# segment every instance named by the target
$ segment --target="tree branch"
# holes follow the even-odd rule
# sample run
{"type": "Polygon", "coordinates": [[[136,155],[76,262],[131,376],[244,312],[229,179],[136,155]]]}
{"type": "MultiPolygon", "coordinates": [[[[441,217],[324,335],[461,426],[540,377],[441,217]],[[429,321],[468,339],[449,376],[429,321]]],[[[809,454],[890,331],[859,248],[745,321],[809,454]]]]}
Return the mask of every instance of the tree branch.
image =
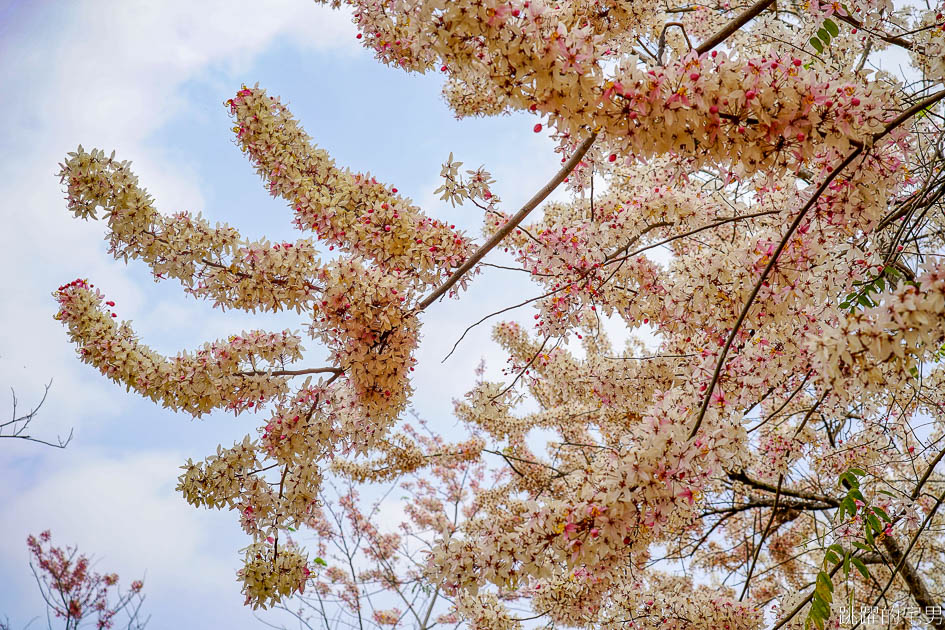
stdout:
{"type": "MultiPolygon", "coordinates": [[[[899,572],[903,578],[917,604],[925,610],[929,610],[941,607],[941,602],[937,601],[929,591],[925,582],[914,566],[907,560],[906,556],[893,537],[887,535],[882,538],[883,545],[893,562],[900,568],[899,572]]],[[[945,620],[940,615],[931,625],[937,630],[945,630],[945,620]]]]}
{"type": "MultiPolygon", "coordinates": [[[[688,437],[691,441],[695,436],[705,416],[729,350],[742,324],[746,318],[761,288],[777,262],[780,255],[806,215],[833,180],[849,165],[864,152],[865,145],[860,143],[844,160],[841,164],[832,170],[802,208],[777,246],[741,311],[722,349],[709,385],[706,390],[700,412],[688,437]]],[[[871,145],[885,136],[914,115],[945,97],[945,89],[919,101],[903,112],[887,125],[884,130],[873,135],[871,139],[871,145]]]]}
{"type": "Polygon", "coordinates": [[[760,0],[752,6],[730,23],[696,48],[699,56],[711,50],[737,31],[747,23],[773,4],[775,0],[760,0]]]}
{"type": "Polygon", "coordinates": [[[423,311],[444,294],[454,285],[490,251],[494,248],[509,234],[564,180],[579,163],[595,141],[597,134],[595,132],[582,142],[553,178],[532,197],[517,213],[484,244],[465,261],[448,279],[417,305],[417,311],[423,311]]]}
{"type": "Polygon", "coordinates": [[[17,412],[18,402],[15,391],[11,388],[12,402],[12,415],[10,420],[0,423],[0,438],[19,439],[38,443],[56,448],[65,448],[71,441],[74,434],[72,428],[65,439],[58,436],[55,443],[35,437],[25,432],[37,415],[48,395],[52,381],[46,384],[42,398],[28,413],[18,416],[17,412]],[[9,433],[2,432],[9,427],[9,433]]]}

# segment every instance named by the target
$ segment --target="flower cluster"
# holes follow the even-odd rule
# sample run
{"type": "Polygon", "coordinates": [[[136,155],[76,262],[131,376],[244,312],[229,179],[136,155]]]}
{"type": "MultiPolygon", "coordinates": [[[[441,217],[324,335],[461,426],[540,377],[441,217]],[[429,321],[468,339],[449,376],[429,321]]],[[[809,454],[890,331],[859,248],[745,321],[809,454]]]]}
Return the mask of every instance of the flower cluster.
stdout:
{"type": "Polygon", "coordinates": [[[915,21],[915,27],[917,41],[911,52],[914,64],[923,71],[927,80],[940,83],[945,81],[945,3],[939,2],[936,6],[920,12],[915,21]]]}
{"type": "Polygon", "coordinates": [[[482,167],[474,170],[470,169],[466,171],[467,178],[459,175],[459,168],[464,162],[454,161],[452,153],[443,165],[440,175],[444,180],[444,184],[434,191],[434,194],[440,194],[440,200],[449,201],[454,208],[458,202],[461,206],[464,200],[469,200],[481,208],[491,212],[498,212],[497,208],[501,200],[489,187],[495,182],[490,173],[482,167]]]}
{"type": "Polygon", "coordinates": [[[326,288],[321,301],[313,307],[312,336],[321,340],[333,351],[336,362],[345,372],[365,413],[381,428],[402,411],[411,392],[409,376],[415,362],[412,353],[418,343],[419,325],[416,315],[407,309],[414,299],[404,274],[396,271],[384,272],[375,267],[368,267],[356,260],[349,260],[333,266],[322,275],[326,288]]]}
{"type": "Polygon", "coordinates": [[[539,578],[553,565],[585,566],[597,576],[619,565],[620,555],[641,550],[694,518],[694,511],[706,481],[719,472],[723,461],[728,467],[743,459],[744,438],[735,427],[712,426],[692,445],[685,439],[690,407],[672,395],[661,398],[652,409],[652,415],[643,418],[623,440],[622,447],[598,456],[591,467],[573,473],[569,481],[545,484],[554,491],[553,496],[535,501],[510,501],[505,503],[502,516],[493,515],[489,520],[468,522],[466,540],[454,539],[436,551],[432,561],[440,575],[456,588],[476,589],[487,581],[504,587],[528,576],[539,578]]]}
{"type": "Polygon", "coordinates": [[[374,621],[380,626],[396,626],[403,615],[402,611],[396,608],[375,610],[372,615],[374,621]]]}
{"type": "Polygon", "coordinates": [[[255,543],[246,548],[244,567],[238,571],[238,578],[242,583],[246,604],[255,608],[265,608],[277,604],[284,598],[298,592],[304,592],[305,585],[311,573],[306,557],[293,547],[277,550],[275,546],[262,543],[255,543]]]}
{"type": "Polygon", "coordinates": [[[874,297],[877,305],[844,317],[835,326],[825,327],[811,341],[821,376],[837,390],[849,396],[855,393],[858,385],[868,389],[878,387],[893,379],[907,379],[918,375],[918,365],[932,353],[937,353],[945,342],[945,329],[942,325],[942,316],[945,311],[945,265],[934,263],[928,265],[916,282],[903,284],[874,297]]]}
{"type": "Polygon", "coordinates": [[[51,544],[51,533],[47,530],[37,536],[29,535],[27,540],[33,572],[44,600],[53,616],[58,619],[63,619],[67,628],[77,628],[84,624],[84,620],[95,620],[95,627],[104,630],[114,627],[116,616],[123,611],[128,613],[128,628],[142,628],[144,624],[138,616],[142,597],[143,581],[133,580],[125,594],[115,594],[119,579],[116,573],[101,574],[91,570],[91,559],[73,547],[56,547],[51,544]]]}
{"type": "Polygon", "coordinates": [[[875,86],[869,91],[819,70],[805,67],[805,59],[792,55],[746,56],[714,51],[681,53],[667,64],[643,65],[635,50],[626,48],[633,32],[650,35],[672,17],[655,8],[631,8],[611,2],[601,12],[577,3],[552,3],[541,0],[462,0],[446,3],[431,0],[393,4],[380,11],[373,0],[349,0],[366,45],[373,47],[382,61],[414,71],[438,69],[450,75],[448,95],[458,115],[493,114],[514,109],[546,115],[565,143],[592,130],[600,131],[599,151],[639,159],[668,154],[684,154],[712,164],[725,165],[744,175],[764,170],[798,169],[825,147],[845,148],[879,129],[892,95],[875,86]]]}
{"type": "Polygon", "coordinates": [[[321,266],[313,242],[304,239],[294,243],[244,242],[236,230],[226,225],[213,227],[201,217],[180,213],[167,217],[157,212],[148,193],[139,186],[128,162],[120,162],[98,150],[87,152],[80,146],[77,152],[69,153],[59,175],[66,186],[69,209],[79,218],[96,218],[98,209],[103,209],[108,225],[110,250],[116,258],[141,260],[150,266],[156,279],[176,278],[196,297],[212,299],[217,306],[251,310],[303,310],[319,288],[313,281],[321,266]]]}
{"type": "Polygon", "coordinates": [[[256,166],[259,173],[268,183],[271,193],[282,197],[295,207],[297,227],[314,230],[320,239],[345,251],[370,258],[384,270],[400,271],[426,284],[436,285],[471,253],[470,241],[451,226],[423,215],[418,208],[397,194],[397,189],[380,184],[368,174],[355,174],[339,169],[325,151],[312,146],[311,140],[281,103],[258,88],[243,88],[227,103],[236,122],[234,129],[239,145],[256,166]]]}
{"type": "Polygon", "coordinates": [[[85,362],[98,368],[105,376],[171,409],[184,411],[199,416],[214,409],[227,408],[238,412],[266,402],[285,393],[287,389],[286,379],[271,376],[272,368],[301,358],[301,340],[291,332],[269,333],[253,331],[208,344],[191,354],[183,352],[172,358],[165,358],[139,342],[129,323],[116,324],[115,313],[109,311],[115,302],[104,300],[102,293],[80,278],[59,288],[55,294],[60,308],[55,317],[66,325],[71,339],[79,345],[79,356],[85,362]]]}

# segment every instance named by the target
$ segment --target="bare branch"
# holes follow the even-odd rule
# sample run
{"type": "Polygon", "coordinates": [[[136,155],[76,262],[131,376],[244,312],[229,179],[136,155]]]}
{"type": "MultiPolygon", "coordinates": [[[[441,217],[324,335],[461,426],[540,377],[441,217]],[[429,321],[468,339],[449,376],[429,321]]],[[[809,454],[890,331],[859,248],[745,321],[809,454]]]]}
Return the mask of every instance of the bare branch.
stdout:
{"type": "Polygon", "coordinates": [[[45,387],[41,400],[28,412],[22,415],[17,413],[18,402],[15,391],[11,388],[12,404],[12,416],[10,420],[0,423],[0,438],[21,439],[57,448],[65,448],[71,441],[73,437],[73,430],[64,438],[57,436],[56,443],[36,437],[27,432],[31,423],[37,416],[48,395],[52,382],[51,380],[45,387]]]}

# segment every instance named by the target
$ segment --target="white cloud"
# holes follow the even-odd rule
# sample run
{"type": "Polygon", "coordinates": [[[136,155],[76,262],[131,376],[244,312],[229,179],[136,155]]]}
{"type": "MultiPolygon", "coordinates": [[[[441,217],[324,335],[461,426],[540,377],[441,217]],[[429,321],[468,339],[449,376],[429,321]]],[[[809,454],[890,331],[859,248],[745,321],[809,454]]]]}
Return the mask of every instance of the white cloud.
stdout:
{"type": "Polygon", "coordinates": [[[179,91],[181,84],[212,68],[219,68],[229,75],[239,71],[275,42],[310,50],[334,48],[352,29],[345,14],[298,0],[270,0],[262,2],[210,0],[195,2],[184,0],[152,2],[142,0],[125,2],[93,1],[75,3],[67,9],[73,18],[60,33],[43,33],[45,37],[62,43],[38,55],[26,48],[4,62],[5,70],[22,81],[30,81],[30,113],[41,117],[44,131],[81,130],[105,147],[144,139],[170,115],[188,104],[179,91]]]}

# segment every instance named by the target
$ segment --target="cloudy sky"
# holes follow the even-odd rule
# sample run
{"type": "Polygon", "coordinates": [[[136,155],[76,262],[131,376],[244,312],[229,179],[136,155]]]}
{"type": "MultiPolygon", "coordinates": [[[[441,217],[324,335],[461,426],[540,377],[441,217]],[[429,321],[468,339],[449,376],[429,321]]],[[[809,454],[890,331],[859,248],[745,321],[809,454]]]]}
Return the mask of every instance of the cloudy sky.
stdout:
{"type": "MultiPolygon", "coordinates": [[[[193,510],[174,491],[179,466],[189,457],[198,459],[256,429],[258,419],[215,414],[197,422],[129,394],[77,360],[63,329],[54,319],[53,289],[77,277],[88,278],[116,302],[119,318],[132,320],[142,339],[160,352],[173,353],[249,328],[302,328],[298,318],[226,314],[186,297],[176,283],[155,284],[144,266],[127,266],[106,255],[102,224],[74,220],[65,208],[56,165],[78,145],[104,149],[128,160],[163,212],[200,211],[212,221],[227,221],[249,238],[295,239],[287,207],[269,196],[233,142],[224,102],[244,84],[257,84],[286,101],[312,137],[342,165],[371,173],[415,199],[428,212],[478,233],[480,214],[475,208],[451,208],[435,199],[440,165],[451,151],[469,166],[485,165],[499,181],[495,188],[512,211],[544,183],[557,166],[549,140],[531,132],[534,121],[525,117],[456,121],[441,100],[439,78],[411,76],[379,65],[358,44],[348,14],[332,12],[308,0],[90,1],[0,0],[0,109],[6,129],[0,133],[0,257],[4,271],[0,304],[0,418],[10,417],[14,389],[22,409],[39,400],[45,383],[53,383],[33,431],[47,440],[74,430],[75,440],[63,451],[15,440],[0,440],[0,615],[18,629],[45,611],[27,566],[26,535],[51,528],[55,540],[96,556],[99,570],[118,572],[126,581],[144,575],[152,628],[262,627],[242,605],[235,573],[244,539],[232,514],[193,510]]],[[[489,327],[479,328],[444,366],[439,361],[465,327],[480,316],[535,293],[513,273],[493,270],[476,278],[464,301],[440,304],[425,315],[414,403],[421,414],[444,433],[456,426],[449,401],[467,390],[481,357],[495,373],[505,360],[489,340],[489,327]]]]}

